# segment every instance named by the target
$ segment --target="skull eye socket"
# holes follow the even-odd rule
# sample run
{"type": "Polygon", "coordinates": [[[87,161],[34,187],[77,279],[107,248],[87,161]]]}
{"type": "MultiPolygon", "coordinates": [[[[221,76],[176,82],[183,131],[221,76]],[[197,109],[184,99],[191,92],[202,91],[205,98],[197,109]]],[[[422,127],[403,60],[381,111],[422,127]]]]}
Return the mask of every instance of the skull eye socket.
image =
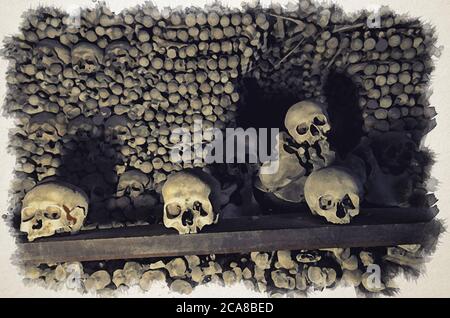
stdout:
{"type": "Polygon", "coordinates": [[[182,211],[181,207],[177,204],[175,203],[171,203],[166,206],[166,210],[168,218],[174,218],[180,215],[182,211]]]}
{"type": "Polygon", "coordinates": [[[199,211],[201,216],[203,216],[203,217],[208,215],[208,213],[204,210],[201,202],[199,201],[195,201],[193,205],[193,210],[198,211],[199,211]]]}
{"type": "Polygon", "coordinates": [[[133,184],[135,185],[133,185],[130,187],[132,192],[140,192],[142,191],[142,187],[139,185],[133,184]]]}
{"type": "Polygon", "coordinates": [[[59,219],[61,216],[61,210],[59,207],[55,206],[48,206],[44,212],[43,213],[45,218],[55,220],[59,219]]]}
{"type": "Polygon", "coordinates": [[[330,195],[325,195],[319,198],[319,205],[320,209],[325,210],[329,210],[335,206],[335,203],[333,197],[330,195]]]}
{"type": "Polygon", "coordinates": [[[342,199],[341,203],[344,208],[349,209],[355,209],[355,207],[353,203],[348,194],[342,199]]]}
{"type": "Polygon", "coordinates": [[[125,128],[117,128],[116,131],[117,135],[120,136],[124,136],[128,134],[128,130],[125,128]]]}
{"type": "Polygon", "coordinates": [[[298,125],[296,129],[297,133],[301,135],[305,135],[308,131],[308,128],[306,124],[301,124],[299,125],[298,125]]]}
{"type": "Polygon", "coordinates": [[[318,126],[322,126],[326,124],[326,122],[325,118],[322,118],[318,116],[319,117],[315,117],[313,120],[313,124],[318,126]]]}
{"type": "Polygon", "coordinates": [[[36,212],[36,210],[32,208],[26,207],[27,208],[23,208],[21,213],[22,215],[22,222],[26,222],[30,220],[35,216],[36,212]]]}

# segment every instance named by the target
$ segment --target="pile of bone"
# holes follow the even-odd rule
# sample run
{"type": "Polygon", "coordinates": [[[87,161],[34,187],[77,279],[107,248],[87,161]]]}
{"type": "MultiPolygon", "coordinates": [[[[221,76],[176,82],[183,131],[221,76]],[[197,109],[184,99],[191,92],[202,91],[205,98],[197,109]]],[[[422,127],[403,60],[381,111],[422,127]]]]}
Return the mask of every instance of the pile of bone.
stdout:
{"type": "Polygon", "coordinates": [[[342,22],[345,16],[339,8],[323,6],[308,0],[303,0],[296,3],[291,3],[284,7],[274,5],[268,11],[274,25],[269,37],[269,47],[262,55],[255,67],[249,76],[255,79],[264,92],[271,95],[282,93],[296,99],[305,99],[316,98],[322,95],[322,85],[327,74],[327,66],[341,51],[340,37],[332,34],[332,26],[342,22]]]}
{"type": "MultiPolygon", "coordinates": [[[[112,213],[132,204],[139,208],[144,202],[135,202],[137,197],[144,193],[147,200],[155,200],[152,190],[160,190],[169,173],[191,167],[191,163],[179,164],[171,162],[169,152],[178,141],[176,135],[170,134],[173,129],[182,128],[193,132],[195,120],[202,121],[204,131],[214,126],[220,129],[233,125],[239,95],[234,81],[249,69],[254,59],[263,48],[270,24],[265,14],[257,10],[245,12],[235,11],[215,5],[203,10],[192,8],[181,11],[166,9],[161,11],[149,4],[115,14],[104,6],[83,10],[75,17],[51,8],[44,8],[28,13],[21,27],[21,33],[6,41],[4,54],[11,62],[7,76],[8,92],[5,105],[7,113],[16,120],[16,127],[12,130],[10,146],[16,154],[17,160],[14,192],[20,200],[33,185],[54,176],[62,177],[71,184],[79,186],[88,194],[97,214],[91,222],[103,222],[112,213]]],[[[205,133],[201,137],[209,142],[213,136],[205,133]]],[[[127,221],[135,221],[135,217],[125,216],[127,221]]]]}
{"type": "Polygon", "coordinates": [[[237,284],[242,284],[252,290],[268,294],[274,297],[284,296],[293,297],[305,296],[308,292],[341,286],[355,287],[359,292],[370,293],[388,292],[395,290],[395,284],[387,273],[388,266],[401,266],[416,270],[424,264],[423,249],[417,245],[407,245],[370,251],[362,249],[327,249],[315,251],[279,251],[271,253],[254,252],[249,254],[222,256],[218,255],[200,256],[190,256],[150,262],[146,260],[118,264],[113,262],[87,263],[64,263],[51,265],[29,266],[22,268],[26,282],[33,282],[54,290],[65,288],[107,296],[117,295],[117,292],[125,292],[137,286],[143,291],[149,292],[168,285],[170,290],[182,294],[190,294],[196,286],[210,283],[228,287],[237,284]],[[378,267],[380,276],[373,276],[378,267]]]}
{"type": "Polygon", "coordinates": [[[382,31],[374,30],[353,32],[350,45],[352,51],[348,57],[348,65],[346,71],[359,86],[360,94],[359,104],[363,110],[364,128],[368,136],[375,136],[388,131],[410,131],[415,141],[419,142],[424,134],[428,133],[434,127],[432,119],[436,114],[434,108],[429,107],[427,92],[430,75],[433,69],[434,39],[425,33],[423,26],[413,24],[403,27],[394,26],[401,22],[397,19],[385,20],[395,24],[382,31]]]}
{"type": "Polygon", "coordinates": [[[417,143],[435,125],[434,121],[430,122],[436,114],[434,108],[429,107],[427,91],[430,77],[433,67],[432,59],[438,52],[435,46],[436,39],[429,28],[418,21],[396,15],[385,7],[379,11],[381,27],[371,27],[370,21],[375,22],[369,12],[347,17],[338,6],[324,7],[308,0],[302,0],[297,4],[284,8],[271,7],[269,16],[275,19],[274,26],[269,38],[270,44],[249,76],[256,79],[262,93],[270,95],[284,94],[298,100],[323,96],[323,89],[329,71],[336,71],[345,73],[357,84],[360,91],[359,105],[363,111],[365,133],[371,136],[388,131],[411,131],[417,143]]]}

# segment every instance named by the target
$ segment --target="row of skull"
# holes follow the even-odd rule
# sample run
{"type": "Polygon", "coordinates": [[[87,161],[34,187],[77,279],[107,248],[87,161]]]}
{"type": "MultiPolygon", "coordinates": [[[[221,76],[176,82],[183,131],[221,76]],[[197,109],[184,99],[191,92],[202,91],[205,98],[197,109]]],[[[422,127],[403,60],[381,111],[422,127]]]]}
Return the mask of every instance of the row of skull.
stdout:
{"type": "MultiPolygon", "coordinates": [[[[306,201],[312,213],[323,217],[329,222],[337,224],[349,224],[352,218],[359,214],[360,204],[363,197],[364,176],[355,174],[357,164],[352,165],[354,172],[346,167],[333,164],[334,154],[327,141],[327,132],[331,129],[328,116],[323,106],[315,102],[307,101],[298,103],[291,107],[287,113],[285,123],[288,133],[281,132],[278,137],[280,153],[280,165],[277,172],[265,175],[260,172],[255,187],[270,193],[286,201],[295,202],[306,201]],[[319,156],[313,157],[306,149],[316,149],[320,147],[319,156]],[[313,163],[309,167],[304,162],[313,163]],[[306,161],[300,160],[306,156],[306,161]]],[[[162,198],[164,203],[163,220],[166,227],[174,228],[181,234],[196,233],[206,226],[217,222],[221,206],[220,201],[221,188],[220,183],[204,171],[191,169],[173,173],[168,177],[161,190],[162,198]]],[[[23,202],[21,231],[27,232],[30,240],[43,236],[49,236],[59,232],[75,232],[80,229],[88,210],[88,197],[79,189],[63,183],[48,182],[37,186],[25,195],[23,202]]],[[[390,200],[389,204],[402,205],[395,197],[388,196],[392,189],[387,182],[395,183],[405,178],[403,174],[397,177],[384,172],[373,162],[371,166],[372,173],[367,179],[373,197],[372,202],[384,196],[390,200]],[[387,181],[376,184],[380,178],[387,181]]],[[[139,171],[127,171],[119,180],[117,194],[135,197],[143,193],[151,183],[151,178],[139,171]]]]}
{"type": "Polygon", "coordinates": [[[39,42],[36,47],[37,56],[37,61],[41,61],[44,66],[48,67],[53,64],[61,64],[66,65],[71,63],[75,71],[81,74],[89,74],[97,72],[103,63],[106,66],[123,67],[135,60],[130,58],[131,46],[127,43],[123,41],[115,41],[111,43],[103,50],[95,44],[86,42],[81,42],[77,44],[70,49],[57,41],[50,39],[46,39],[39,42]]]}
{"type": "MultiPolygon", "coordinates": [[[[360,193],[361,187],[351,174],[340,168],[328,168],[315,171],[302,183],[292,182],[292,178],[299,175],[306,177],[306,170],[296,161],[292,161],[292,157],[285,160],[286,156],[297,156],[281,152],[281,178],[276,174],[268,178],[261,176],[263,183],[271,178],[278,178],[276,182],[270,181],[275,188],[283,188],[288,184],[292,184],[289,190],[295,194],[302,193],[304,187],[306,200],[314,213],[324,216],[329,221],[335,223],[349,223],[352,216],[358,214],[360,193]],[[288,182],[283,178],[291,178],[288,182]]],[[[186,170],[170,175],[161,190],[164,203],[163,221],[166,227],[175,228],[180,234],[195,233],[205,226],[217,222],[220,205],[218,195],[220,188],[219,182],[202,171],[186,170]]],[[[33,240],[38,237],[49,236],[59,232],[77,232],[81,228],[88,209],[88,196],[81,190],[67,184],[54,182],[48,182],[37,186],[25,195],[23,202],[21,230],[28,233],[28,239],[33,240]]],[[[330,128],[327,115],[322,105],[310,101],[299,103],[291,107],[286,116],[286,128],[296,143],[300,145],[306,144],[311,146],[324,141],[330,128]]],[[[138,196],[152,180],[143,173],[130,171],[120,177],[117,193],[138,196]]]]}
{"type": "Polygon", "coordinates": [[[24,128],[22,133],[32,140],[38,145],[42,146],[51,142],[56,142],[67,136],[76,136],[81,140],[98,137],[104,135],[107,141],[122,143],[133,138],[132,131],[133,124],[125,115],[112,115],[104,124],[104,130],[96,125],[92,118],[81,116],[76,117],[68,123],[65,118],[52,113],[44,112],[36,115],[32,116],[24,128]]]}

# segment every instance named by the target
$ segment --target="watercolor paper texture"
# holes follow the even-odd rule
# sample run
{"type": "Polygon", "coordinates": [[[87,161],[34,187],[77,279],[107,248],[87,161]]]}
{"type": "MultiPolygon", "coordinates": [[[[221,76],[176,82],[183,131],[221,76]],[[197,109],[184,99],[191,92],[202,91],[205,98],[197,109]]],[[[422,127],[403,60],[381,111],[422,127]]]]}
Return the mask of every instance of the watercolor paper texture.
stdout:
{"type": "Polygon", "coordinates": [[[312,297],[369,295],[386,296],[448,296],[448,238],[440,222],[448,217],[448,123],[450,115],[446,109],[449,59],[448,3],[436,0],[431,6],[419,1],[343,1],[331,6],[308,1],[240,4],[230,1],[219,4],[200,1],[180,7],[176,1],[155,5],[136,1],[127,3],[80,1],[15,2],[2,11],[2,28],[1,93],[4,117],[0,118],[2,163],[1,194],[2,209],[0,274],[8,289],[0,290],[2,296],[195,296],[307,296],[312,297]],[[236,231],[244,233],[239,243],[218,240],[236,231]],[[270,239],[269,233],[285,233],[286,228],[292,230],[282,239],[270,239]],[[199,253],[183,256],[189,241],[199,253]],[[309,239],[313,230],[324,234],[320,241],[309,239]],[[37,253],[36,245],[47,247],[48,254],[37,253]],[[124,232],[135,245],[125,247],[124,232]],[[157,237],[156,233],[166,233],[167,243],[157,237]],[[364,227],[368,237],[357,239],[364,227]],[[295,233],[301,234],[303,239],[295,242],[295,233]],[[101,247],[99,238],[110,239],[101,247]],[[274,153],[264,151],[270,144],[274,153]],[[261,246],[256,252],[248,246],[261,246]]]}

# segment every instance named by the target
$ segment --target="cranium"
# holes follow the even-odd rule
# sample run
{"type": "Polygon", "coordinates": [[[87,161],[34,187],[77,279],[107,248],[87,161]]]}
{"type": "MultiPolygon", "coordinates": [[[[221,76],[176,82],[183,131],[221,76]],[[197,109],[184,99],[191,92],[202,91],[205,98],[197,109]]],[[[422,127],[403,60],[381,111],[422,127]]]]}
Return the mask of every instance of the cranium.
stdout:
{"type": "Polygon", "coordinates": [[[90,43],[85,42],[81,42],[76,45],[72,48],[71,56],[73,68],[76,72],[83,74],[88,74],[93,73],[99,70],[100,66],[103,62],[103,51],[97,45],[90,43]]]}
{"type": "Polygon", "coordinates": [[[130,127],[131,127],[131,122],[126,116],[122,115],[114,115],[108,119],[105,123],[105,136],[107,140],[114,143],[118,143],[122,144],[126,141],[132,138],[130,127]]]}
{"type": "Polygon", "coordinates": [[[132,68],[136,66],[135,60],[131,57],[129,53],[132,47],[126,42],[122,41],[115,41],[108,45],[105,50],[105,65],[108,67],[112,66],[114,68],[121,69],[125,69],[128,65],[128,67],[132,68]]]}
{"type": "Polygon", "coordinates": [[[337,224],[348,224],[354,216],[359,214],[360,199],[362,196],[362,186],[359,180],[355,177],[346,169],[342,167],[330,167],[315,171],[307,178],[304,191],[306,201],[312,213],[324,217],[329,222],[337,224]]]}
{"type": "Polygon", "coordinates": [[[151,187],[151,179],[145,175],[145,174],[138,170],[130,170],[125,172],[120,176],[116,194],[118,197],[127,196],[133,198],[140,196],[147,188],[151,187]]]}
{"type": "Polygon", "coordinates": [[[181,234],[196,233],[205,226],[218,222],[214,212],[213,204],[210,200],[213,191],[207,177],[202,174],[186,170],[170,175],[162,188],[162,195],[164,202],[163,222],[166,227],[174,228],[181,234]]]}
{"type": "Polygon", "coordinates": [[[299,144],[307,143],[307,144],[312,145],[321,140],[326,139],[326,135],[331,128],[329,122],[328,115],[325,109],[325,106],[316,102],[310,101],[302,101],[290,107],[285,117],[285,126],[292,138],[299,144]]]}
{"type": "Polygon", "coordinates": [[[54,142],[58,141],[61,137],[65,135],[66,131],[66,125],[64,119],[58,118],[55,114],[43,112],[32,116],[27,126],[26,130],[28,134],[28,138],[34,141],[36,144],[41,145],[47,144],[50,142],[54,142]]]}
{"type": "Polygon", "coordinates": [[[86,194],[80,189],[68,184],[59,182],[49,182],[38,185],[25,195],[22,204],[20,231],[28,233],[28,240],[32,241],[37,238],[50,236],[56,233],[65,232],[75,233],[80,230],[88,211],[88,200],[86,194]]]}

